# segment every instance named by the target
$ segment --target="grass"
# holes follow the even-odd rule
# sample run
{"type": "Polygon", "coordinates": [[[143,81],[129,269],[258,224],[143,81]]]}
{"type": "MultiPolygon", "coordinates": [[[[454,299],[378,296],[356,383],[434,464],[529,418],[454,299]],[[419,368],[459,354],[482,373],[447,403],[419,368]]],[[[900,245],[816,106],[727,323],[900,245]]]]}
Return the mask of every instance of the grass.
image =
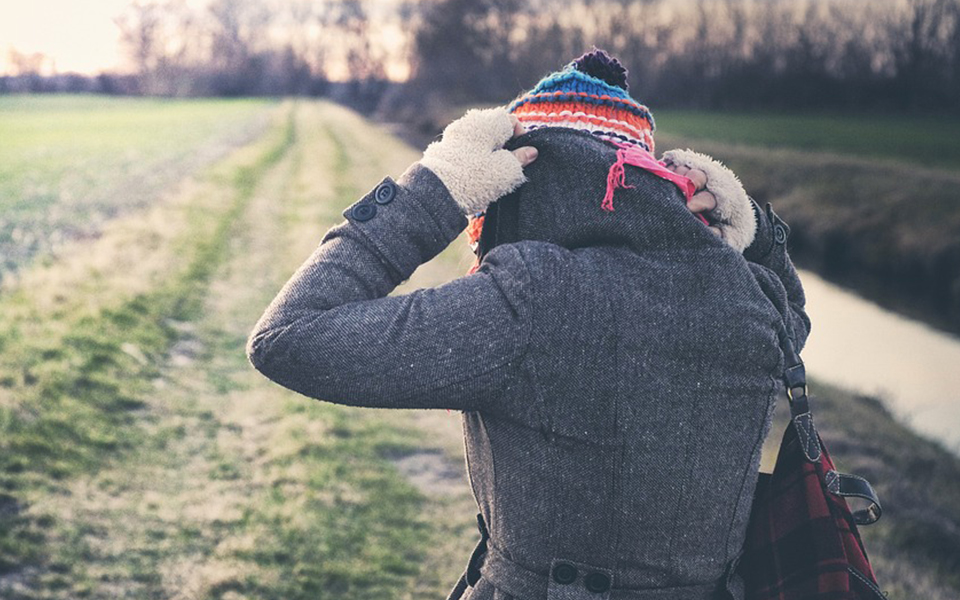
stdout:
{"type": "MultiPolygon", "coordinates": [[[[398,175],[418,154],[348,110],[323,103],[287,103],[268,109],[268,124],[253,142],[236,144],[220,159],[146,206],[121,212],[101,225],[98,237],[68,241],[55,258],[27,265],[0,295],[0,596],[6,600],[88,598],[407,598],[442,597],[457,578],[476,539],[475,506],[464,478],[453,478],[442,492],[406,475],[399,465],[418,456],[445,457],[453,471],[462,472],[462,444],[456,415],[440,411],[372,411],[325,404],[299,397],[266,381],[247,364],[242,345],[258,314],[349,203],[377,184],[384,174],[398,175]]],[[[896,423],[875,401],[816,385],[818,422],[829,447],[843,468],[870,477],[885,502],[885,520],[863,534],[889,598],[956,598],[956,533],[960,517],[960,461],[896,423]]],[[[455,244],[416,273],[400,291],[441,283],[465,272],[471,260],[465,244],[455,244]]]]}
{"type": "MultiPolygon", "coordinates": [[[[53,324],[47,313],[36,311],[29,290],[19,290],[3,301],[3,322],[0,328],[4,348],[3,361],[6,392],[12,401],[1,407],[0,470],[5,475],[0,484],[8,493],[39,483],[55,494],[60,489],[59,482],[79,472],[93,472],[107,464],[105,458],[128,450],[145,440],[136,422],[146,407],[150,380],[158,376],[156,366],[179,335],[170,322],[185,322],[197,317],[202,295],[213,271],[223,261],[226,240],[253,191],[251,179],[274,164],[291,144],[291,125],[252,163],[237,167],[229,202],[205,219],[196,219],[198,206],[188,220],[193,226],[177,242],[181,267],[168,274],[164,282],[153,290],[117,300],[92,311],[65,311],[53,324]]],[[[6,529],[0,550],[0,567],[7,571],[37,556],[35,545],[17,543],[25,528],[40,538],[43,523],[21,521],[18,528],[6,529]]]]}
{"type": "Polygon", "coordinates": [[[658,109],[653,108],[659,133],[674,137],[766,148],[782,148],[868,158],[881,158],[900,163],[960,171],[960,118],[939,116],[908,116],[896,114],[869,115],[793,114],[774,114],[759,112],[716,112],[658,109]]]}
{"type": "Polygon", "coordinates": [[[0,279],[36,256],[57,252],[72,239],[98,235],[102,224],[119,213],[147,206],[158,194],[202,166],[219,157],[231,147],[262,132],[270,103],[257,100],[214,101],[204,100],[171,100],[54,95],[50,96],[0,96],[0,246],[0,279]]]}
{"type": "Polygon", "coordinates": [[[225,242],[251,195],[256,176],[273,165],[292,142],[292,125],[288,123],[284,132],[253,163],[239,166],[233,179],[232,202],[211,215],[206,207],[191,205],[187,220],[193,227],[177,240],[179,265],[163,283],[148,293],[140,293],[93,311],[60,311],[65,317],[58,321],[54,332],[48,324],[49,315],[35,310],[32,298],[27,290],[18,290],[4,300],[2,335],[6,373],[20,369],[19,377],[7,376],[6,387],[21,400],[5,421],[5,460],[16,460],[15,456],[27,454],[32,457],[31,469],[49,470],[48,460],[63,461],[65,468],[83,465],[98,458],[87,453],[115,449],[119,442],[109,430],[124,423],[127,413],[142,406],[134,388],[151,373],[140,363],[155,361],[178,336],[169,321],[186,321],[196,318],[203,291],[216,267],[222,262],[225,242]],[[80,409],[97,411],[99,418],[73,419],[55,409],[60,402],[77,404],[66,409],[67,414],[80,409]],[[96,423],[96,428],[87,432],[77,428],[96,423]],[[59,438],[70,440],[69,451],[59,438]],[[32,406],[43,406],[43,411],[31,411],[32,406]]]}
{"type": "Polygon", "coordinates": [[[261,140],[241,148],[147,212],[116,219],[96,241],[76,241],[65,259],[30,268],[0,301],[3,387],[0,391],[0,594],[5,598],[316,598],[320,592],[359,598],[400,597],[427,589],[438,596],[456,575],[455,571],[419,578],[420,566],[449,558],[431,558],[441,527],[428,519],[445,500],[429,501],[392,466],[396,458],[432,446],[409,418],[320,404],[294,395],[267,382],[247,365],[242,344],[260,311],[361,186],[377,183],[369,174],[407,160],[411,151],[389,145],[361,146],[347,134],[376,135],[359,117],[324,104],[285,107],[261,140]]]}

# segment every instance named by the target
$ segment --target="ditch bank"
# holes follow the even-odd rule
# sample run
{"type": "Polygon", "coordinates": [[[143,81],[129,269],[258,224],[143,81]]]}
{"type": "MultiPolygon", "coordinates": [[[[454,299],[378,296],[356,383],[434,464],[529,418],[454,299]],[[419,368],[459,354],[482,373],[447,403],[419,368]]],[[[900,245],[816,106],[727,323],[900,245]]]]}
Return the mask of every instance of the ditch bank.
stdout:
{"type": "Polygon", "coordinates": [[[854,291],[884,307],[954,334],[960,334],[960,202],[960,172],[912,166],[885,159],[867,159],[823,153],[733,145],[662,135],[658,139],[659,148],[692,147],[721,159],[739,175],[749,193],[762,205],[769,201],[791,227],[790,254],[798,266],[815,272],[831,282],[854,291]]]}

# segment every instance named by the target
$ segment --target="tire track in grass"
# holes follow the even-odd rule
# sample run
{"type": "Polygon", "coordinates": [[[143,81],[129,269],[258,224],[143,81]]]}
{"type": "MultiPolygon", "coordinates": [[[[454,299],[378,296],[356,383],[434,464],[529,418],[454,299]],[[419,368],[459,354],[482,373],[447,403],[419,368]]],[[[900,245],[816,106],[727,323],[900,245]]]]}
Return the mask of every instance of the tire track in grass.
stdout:
{"type": "MultiPolygon", "coordinates": [[[[252,196],[253,181],[281,158],[293,141],[290,121],[239,156],[228,181],[215,174],[210,182],[224,189],[212,199],[174,207],[171,214],[183,216],[188,230],[167,236],[173,258],[185,261],[171,269],[158,269],[151,274],[164,276],[152,286],[129,295],[124,288],[108,290],[121,298],[98,298],[96,281],[83,283],[90,297],[71,297],[71,291],[45,287],[24,285],[5,298],[0,326],[0,390],[0,500],[8,508],[0,513],[0,590],[6,598],[52,597],[48,594],[65,589],[64,597],[87,596],[93,586],[77,585],[77,569],[86,557],[81,549],[76,557],[63,554],[76,546],[53,547],[52,540],[62,536],[61,524],[72,506],[66,501],[61,511],[44,511],[44,503],[70,496],[73,482],[98,473],[151,440],[144,427],[157,419],[156,411],[147,403],[149,384],[179,333],[176,324],[194,317],[215,264],[225,259],[223,249],[237,219],[252,196]],[[51,313],[44,309],[59,306],[51,313]]],[[[76,275],[70,273],[50,280],[54,286],[76,275]]],[[[66,268],[54,264],[48,272],[66,268]]]]}
{"type": "MultiPolygon", "coordinates": [[[[115,361],[109,373],[137,404],[120,413],[115,406],[80,413],[81,401],[56,399],[79,431],[98,421],[114,445],[94,447],[71,458],[58,439],[36,447],[36,455],[55,454],[65,471],[56,477],[41,462],[29,462],[17,475],[4,471],[2,483],[15,504],[0,504],[0,518],[16,543],[2,548],[8,569],[0,577],[0,596],[7,598],[316,598],[320,596],[362,598],[408,597],[417,586],[437,529],[428,517],[435,506],[400,475],[389,458],[410,455],[422,447],[423,432],[376,411],[360,411],[304,399],[266,381],[247,364],[242,345],[258,314],[339,214],[351,181],[348,149],[328,134],[328,125],[344,115],[335,106],[311,104],[300,106],[274,144],[260,149],[256,161],[216,173],[212,183],[233,188],[237,197],[223,209],[219,224],[170,241],[173,256],[191,257],[174,283],[136,295],[145,310],[124,316],[122,336],[112,325],[97,332],[104,360],[115,361]],[[133,335],[141,328],[159,331],[155,339],[133,335]]],[[[4,416],[31,410],[33,398],[20,398],[29,386],[19,381],[6,389],[11,397],[0,401],[4,416]]],[[[7,426],[4,433],[13,433],[14,445],[31,427],[7,426]]],[[[186,209],[195,216],[211,216],[208,204],[186,209]]],[[[67,310],[64,338],[78,330],[67,310]]],[[[39,375],[42,382],[69,369],[71,357],[59,371],[39,375]]],[[[442,593],[451,576],[443,573],[442,593]]]]}
{"type": "MultiPolygon", "coordinates": [[[[408,451],[395,453],[390,458],[397,470],[429,500],[424,505],[422,515],[433,526],[432,538],[423,557],[419,575],[405,589],[396,591],[392,597],[412,599],[445,597],[461,573],[478,538],[475,516],[477,509],[466,476],[460,414],[448,411],[348,409],[356,413],[386,413],[393,423],[401,423],[418,431],[418,443],[408,451]]],[[[384,128],[341,108],[335,108],[335,114],[328,122],[328,134],[337,142],[341,159],[341,173],[345,173],[350,183],[338,188],[340,210],[352,203],[387,175],[397,178],[408,166],[420,158],[421,152],[398,139],[384,128]]],[[[474,259],[462,236],[431,261],[419,267],[412,277],[395,290],[395,294],[408,293],[419,288],[436,286],[462,275],[474,259]]]]}
{"type": "MultiPolygon", "coordinates": [[[[315,598],[319,596],[361,598],[442,597],[457,576],[473,542],[473,502],[463,477],[458,418],[443,411],[370,411],[315,402],[278,388],[248,367],[242,342],[267,302],[361,190],[378,182],[384,164],[407,166],[417,155],[403,145],[376,141],[384,134],[355,114],[330,104],[301,104],[269,137],[239,152],[202,182],[185,184],[179,198],[129,231],[119,227],[50,268],[26,272],[21,288],[3,300],[0,341],[0,594],[4,598],[315,598]]],[[[429,283],[451,270],[441,265],[429,283]]]]}
{"type": "Polygon", "coordinates": [[[217,484],[227,491],[209,495],[215,498],[245,497],[237,519],[205,560],[171,563],[166,579],[182,578],[176,589],[193,590],[181,597],[315,598],[320,597],[390,598],[416,574],[429,527],[417,516],[423,499],[399,477],[382,455],[403,450],[413,443],[412,432],[386,423],[382,418],[303,398],[267,381],[250,367],[243,354],[244,342],[256,318],[290,274],[314,248],[327,227],[340,219],[337,195],[348,183],[338,175],[345,167],[345,155],[326,133],[330,106],[309,104],[300,111],[301,142],[293,154],[290,178],[252,205],[236,257],[227,265],[208,299],[207,339],[215,346],[204,369],[205,381],[191,397],[207,397],[221,426],[215,444],[209,447],[227,478],[217,484]]]}
{"type": "MultiPolygon", "coordinates": [[[[282,405],[286,416],[279,423],[298,423],[291,435],[278,436],[288,441],[304,437],[298,431],[307,423],[326,432],[305,437],[294,461],[283,454],[270,463],[275,479],[274,501],[259,507],[254,521],[269,521],[274,534],[258,538],[257,564],[271,565],[282,574],[277,584],[256,588],[255,597],[312,598],[320,594],[335,598],[406,598],[422,579],[427,556],[437,538],[437,527],[428,517],[435,500],[426,496],[396,471],[392,458],[414,454],[423,444],[423,433],[394,413],[337,406],[305,399],[268,384],[269,392],[288,398],[282,405]],[[296,517],[285,517],[285,512],[302,503],[296,517]],[[275,551],[278,544],[286,551],[278,555],[275,551]]],[[[313,127],[326,150],[306,152],[305,156],[329,155],[328,169],[318,175],[327,183],[321,209],[313,208],[317,217],[308,227],[302,219],[289,229],[287,268],[270,265],[277,279],[269,293],[262,296],[241,331],[244,336],[273,294],[316,245],[326,228],[342,220],[341,210],[355,200],[367,180],[357,172],[376,169],[377,154],[361,142],[372,140],[370,125],[359,116],[336,105],[316,104],[313,127]]],[[[318,172],[314,167],[303,171],[303,190],[316,189],[318,172]]],[[[304,193],[305,206],[316,207],[318,193],[304,193]]]]}

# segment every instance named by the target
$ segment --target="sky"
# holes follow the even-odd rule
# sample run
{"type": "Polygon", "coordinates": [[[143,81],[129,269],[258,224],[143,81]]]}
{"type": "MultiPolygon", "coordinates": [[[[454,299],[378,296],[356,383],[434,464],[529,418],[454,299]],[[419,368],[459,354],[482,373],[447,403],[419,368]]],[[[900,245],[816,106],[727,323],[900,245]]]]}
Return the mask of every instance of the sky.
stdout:
{"type": "Polygon", "coordinates": [[[58,72],[77,72],[87,74],[119,68],[122,64],[119,42],[119,30],[112,20],[121,13],[130,0],[0,0],[0,73],[10,72],[9,55],[11,49],[27,54],[41,52],[52,58],[58,72]]]}
{"type": "MultiPolygon", "coordinates": [[[[10,58],[11,50],[24,54],[42,53],[50,58],[40,72],[44,74],[74,72],[84,74],[94,74],[102,72],[130,71],[130,66],[123,55],[120,43],[120,31],[114,21],[133,0],[0,0],[0,75],[12,73],[13,67],[10,58]]],[[[377,22],[382,29],[377,34],[389,38],[388,48],[402,45],[402,34],[397,25],[377,22]]],[[[375,0],[367,3],[372,16],[393,4],[396,0],[375,0]]],[[[388,75],[402,79],[407,75],[406,64],[387,64],[388,75]]],[[[210,0],[185,0],[189,6],[203,6],[210,0]]]]}

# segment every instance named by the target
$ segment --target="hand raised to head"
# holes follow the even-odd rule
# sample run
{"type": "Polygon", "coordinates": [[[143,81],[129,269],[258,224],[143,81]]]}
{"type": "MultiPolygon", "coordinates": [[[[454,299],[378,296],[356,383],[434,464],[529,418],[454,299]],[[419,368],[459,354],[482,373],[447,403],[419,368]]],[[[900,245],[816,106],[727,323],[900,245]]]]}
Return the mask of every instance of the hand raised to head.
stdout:
{"type": "Polygon", "coordinates": [[[525,132],[523,126],[515,116],[509,114],[505,108],[488,109],[473,109],[446,127],[440,141],[429,144],[420,163],[435,173],[447,188],[453,198],[467,215],[485,211],[489,204],[519,187],[526,179],[522,169],[537,158],[537,149],[528,146],[509,151],[502,146],[510,139],[525,132]]]}
{"type": "Polygon", "coordinates": [[[723,239],[734,248],[742,252],[754,238],[756,227],[752,206],[742,185],[734,173],[713,158],[690,150],[672,150],[664,154],[664,161],[666,168],[693,181],[697,190],[686,205],[692,213],[703,216],[707,221],[710,231],[723,239]]]}

